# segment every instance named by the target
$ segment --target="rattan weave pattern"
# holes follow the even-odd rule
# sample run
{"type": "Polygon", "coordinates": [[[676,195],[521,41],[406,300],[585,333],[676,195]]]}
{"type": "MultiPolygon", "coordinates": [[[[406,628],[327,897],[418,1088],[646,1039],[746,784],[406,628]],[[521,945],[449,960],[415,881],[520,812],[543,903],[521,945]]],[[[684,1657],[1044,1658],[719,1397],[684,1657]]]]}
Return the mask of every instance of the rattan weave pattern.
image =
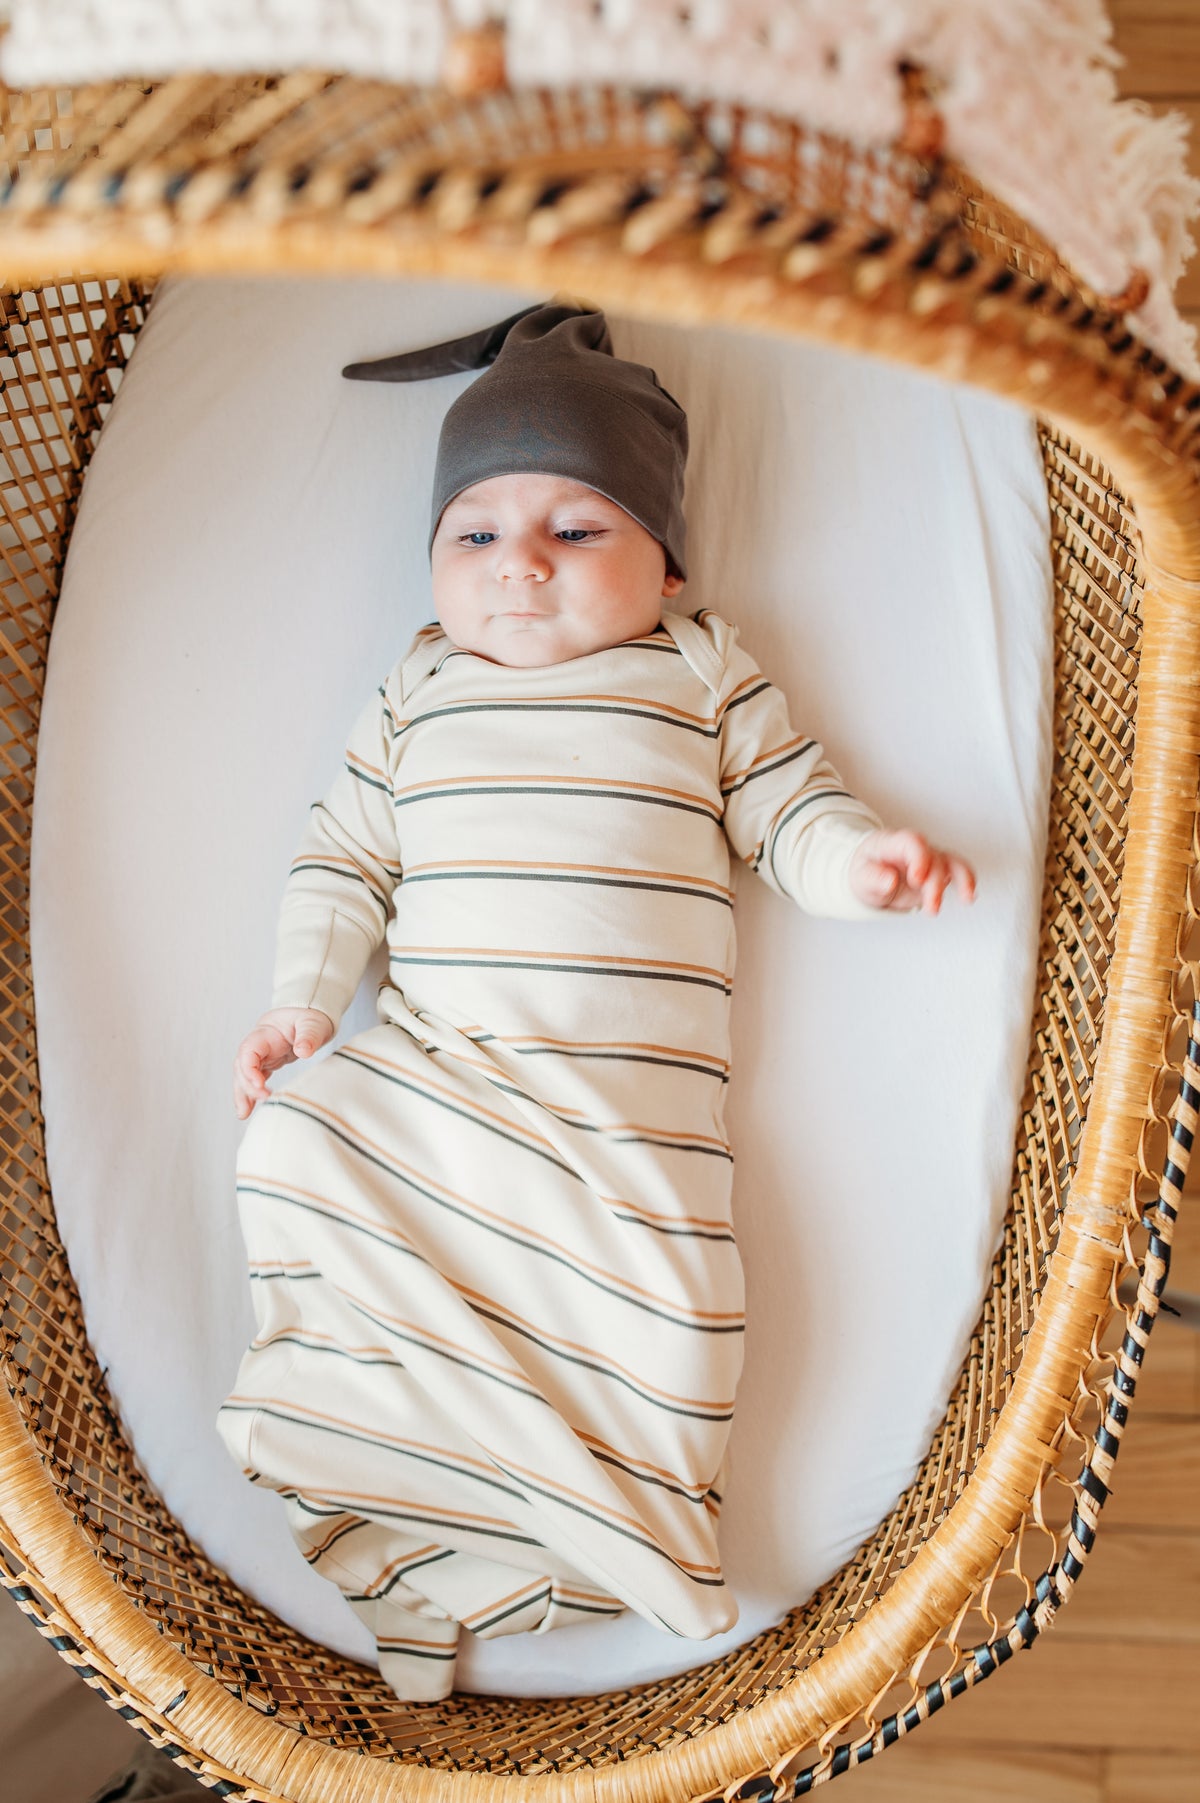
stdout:
{"type": "MultiPolygon", "coordinates": [[[[375,1676],[301,1640],[243,1596],[187,1540],[140,1475],[90,1351],[46,1190],[28,954],[27,865],[38,704],[59,574],[83,472],[147,302],[128,278],[34,286],[5,296],[6,358],[0,365],[0,435],[7,472],[0,488],[0,699],[3,784],[0,1123],[6,1182],[0,1205],[3,1365],[32,1441],[98,1560],[170,1642],[253,1710],[325,1744],[445,1772],[503,1775],[630,1770],[638,1756],[688,1744],[788,1686],[840,1642],[862,1636],[872,1608],[950,1514],[983,1459],[1035,1324],[1087,1118],[1120,907],[1146,566],[1136,521],[1100,462],[1061,431],[1043,431],[1055,564],[1055,760],[1036,1002],[1010,1209],[982,1317],[944,1422],[917,1479],[876,1534],[818,1596],[746,1647],[693,1674],[597,1699],[463,1698],[405,1713],[375,1676]]],[[[10,97],[10,199],[34,229],[56,180],[67,208],[87,225],[113,165],[124,170],[113,205],[128,205],[139,184],[160,224],[164,184],[197,210],[205,173],[214,210],[233,182],[233,207],[269,223],[362,196],[382,230],[404,209],[400,171],[417,212],[437,195],[441,219],[421,231],[456,231],[526,174],[525,215],[549,211],[569,237],[593,226],[561,217],[568,200],[591,196],[607,270],[618,256],[610,225],[636,183],[659,190],[628,212],[628,225],[658,206],[663,229],[636,254],[744,264],[747,240],[832,301],[863,295],[915,335],[928,312],[948,309],[947,336],[961,324],[955,283],[970,288],[964,307],[987,306],[997,356],[1034,333],[1062,358],[1066,414],[1081,364],[1096,368],[1124,408],[1164,415],[1158,437],[1183,444],[1196,431],[1189,391],[1076,290],[1051,257],[984,197],[914,179],[914,166],[739,117],[727,122],[743,182],[785,183],[785,201],[724,219],[718,206],[698,239],[696,123],[663,100],[650,110],[607,95],[521,101],[524,137],[513,153],[510,99],[476,123],[480,148],[455,170],[449,101],[305,75],[274,84],[198,78],[145,92],[130,84],[61,100],[10,97]],[[624,169],[621,202],[578,165],[581,143],[608,146],[624,169]],[[432,133],[436,178],[423,197],[412,186],[413,158],[386,155],[432,133]],[[204,125],[205,162],[181,182],[188,133],[204,125]],[[569,162],[548,202],[545,169],[557,153],[569,162]],[[485,193],[506,150],[519,166],[485,193]],[[379,200],[391,168],[390,213],[379,200]]],[[[1093,1345],[1073,1355],[1075,1396],[1030,1471],[1030,1511],[982,1584],[899,1684],[883,1673],[866,1714],[825,1727],[825,1744],[884,1745],[888,1717],[924,1719],[934,1678],[951,1694],[994,1668],[972,1648],[1022,1642],[1031,1603],[1047,1616],[1074,1576],[1061,1577],[1075,1506],[1094,1510],[1082,1468],[1108,1456],[1095,1403],[1115,1367],[1099,1338],[1120,1261],[1115,1259],[1096,1300],[1093,1345]]],[[[99,1653],[0,1517],[10,1581],[29,1612],[112,1701],[164,1740],[182,1695],[158,1709],[99,1653]]],[[[1128,1199],[1125,1266],[1139,1263],[1137,1217],[1154,1203],[1194,974],[1180,959],[1153,1093],[1130,1104],[1144,1122],[1139,1176],[1128,1199]]],[[[732,1788],[762,1776],[783,1791],[830,1774],[807,1739],[774,1764],[756,1764],[752,1744],[728,1768],[732,1788]]],[[[289,1793],[238,1779],[235,1767],[180,1735],[178,1756],[238,1794],[269,1799],[289,1793]]],[[[1164,903],[1186,925],[1194,916],[1181,895],[1164,903]]]]}

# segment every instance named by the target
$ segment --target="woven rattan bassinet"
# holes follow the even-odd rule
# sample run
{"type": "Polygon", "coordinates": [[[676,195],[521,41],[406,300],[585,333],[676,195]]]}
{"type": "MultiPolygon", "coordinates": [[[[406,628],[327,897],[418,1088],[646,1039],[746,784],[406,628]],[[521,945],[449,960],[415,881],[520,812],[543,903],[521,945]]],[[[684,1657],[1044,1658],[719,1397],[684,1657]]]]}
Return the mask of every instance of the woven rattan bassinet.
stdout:
{"type": "MultiPolygon", "coordinates": [[[[6,95],[0,249],[3,319],[3,921],[0,1262],[5,1287],[0,1405],[0,1576],[56,1648],[127,1718],[223,1794],[261,1799],[697,1798],[796,1796],[882,1750],[1031,1643],[1068,1598],[1090,1550],[1162,1287],[1200,1089],[1189,961],[1200,718],[1200,392],[1134,338],[1117,303],[1085,292],[1042,242],[936,155],[937,119],[917,98],[903,145],[871,153],[738,108],[603,91],[446,93],[305,73],[275,79],[202,77],[6,95]],[[84,470],[159,273],[166,269],[429,273],[581,292],[622,313],[804,335],[991,389],[1041,420],[1056,582],[1055,761],[1035,1012],[1007,1223],[981,1320],[929,1457],[882,1527],[820,1593],[750,1644],[691,1674],[604,1697],[545,1701],[466,1696],[405,1711],[372,1673],[300,1638],[240,1593],[183,1534],[141,1475],[89,1347],[45,1175],[28,942],[27,871],[39,699],[59,577],[84,470]]],[[[872,1073],[862,1071],[866,1131],[872,1073]]]]}

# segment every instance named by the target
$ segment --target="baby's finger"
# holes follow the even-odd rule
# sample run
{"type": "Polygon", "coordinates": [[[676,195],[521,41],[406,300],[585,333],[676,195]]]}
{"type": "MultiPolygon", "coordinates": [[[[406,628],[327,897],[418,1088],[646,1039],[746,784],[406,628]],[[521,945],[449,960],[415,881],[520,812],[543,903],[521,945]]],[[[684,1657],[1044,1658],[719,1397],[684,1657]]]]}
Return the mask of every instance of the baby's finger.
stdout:
{"type": "Polygon", "coordinates": [[[934,867],[934,853],[926,840],[916,832],[909,831],[905,834],[909,842],[907,861],[909,883],[916,889],[920,889],[926,882],[934,867]]]}
{"type": "Polygon", "coordinates": [[[922,886],[921,903],[923,910],[932,915],[939,913],[943,896],[949,881],[949,872],[945,858],[938,854],[934,854],[931,860],[930,872],[922,886]]]}
{"type": "Polygon", "coordinates": [[[951,854],[949,859],[955,891],[963,901],[969,903],[975,899],[976,889],[976,880],[974,871],[965,861],[951,854]]]}
{"type": "Polygon", "coordinates": [[[235,1062],[235,1070],[246,1096],[264,1098],[270,1093],[265,1079],[279,1067],[279,1062],[267,1052],[257,1049],[251,1039],[242,1044],[235,1062]]]}

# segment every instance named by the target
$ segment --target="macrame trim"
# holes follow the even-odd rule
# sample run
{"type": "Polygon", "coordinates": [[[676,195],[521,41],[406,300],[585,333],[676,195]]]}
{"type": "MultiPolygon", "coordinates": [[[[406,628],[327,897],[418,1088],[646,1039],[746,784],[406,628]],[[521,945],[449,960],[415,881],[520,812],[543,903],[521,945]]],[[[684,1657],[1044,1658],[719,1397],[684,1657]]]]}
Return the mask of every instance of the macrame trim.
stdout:
{"type": "Polygon", "coordinates": [[[1151,346],[1188,375],[1200,376],[1193,329],[1179,315],[1171,295],[1193,244],[1188,224],[1200,205],[1200,183],[1185,170],[1187,123],[1182,114],[1154,115],[1143,102],[1117,97],[1111,22],[1096,0],[844,0],[476,0],[247,0],[0,0],[12,23],[0,50],[0,75],[14,88],[196,71],[269,73],[306,66],[425,86],[441,81],[452,36],[494,20],[504,24],[507,77],[513,85],[661,87],[665,71],[677,92],[778,112],[861,145],[895,142],[906,125],[902,65],[924,70],[945,152],[1046,238],[1089,287],[1123,301],[1131,324],[1151,346]]]}

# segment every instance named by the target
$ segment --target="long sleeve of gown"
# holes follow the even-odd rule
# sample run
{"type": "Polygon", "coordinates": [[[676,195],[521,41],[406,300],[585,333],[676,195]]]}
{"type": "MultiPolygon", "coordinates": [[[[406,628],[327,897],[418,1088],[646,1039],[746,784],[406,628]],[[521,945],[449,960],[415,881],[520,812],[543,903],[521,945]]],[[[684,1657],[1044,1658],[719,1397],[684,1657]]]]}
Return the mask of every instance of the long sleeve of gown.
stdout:
{"type": "Polygon", "coordinates": [[[835,918],[864,919],[876,917],[877,910],[858,901],[850,888],[850,862],[863,839],[882,824],[877,814],[850,793],[818,741],[793,729],[784,695],[766,677],[738,642],[736,630],[705,615],[701,623],[723,635],[724,670],[717,704],[721,738],[721,787],[725,805],[724,826],[734,850],[770,887],[794,900],[807,913],[835,918]]]}
{"type": "Polygon", "coordinates": [[[401,872],[390,766],[395,721],[383,685],[359,714],[349,737],[343,767],[323,800],[314,803],[288,878],[279,918],[272,1007],[313,1007],[327,1014],[336,1026],[354,994],[370,956],[384,938],[391,896],[401,872]]]}

